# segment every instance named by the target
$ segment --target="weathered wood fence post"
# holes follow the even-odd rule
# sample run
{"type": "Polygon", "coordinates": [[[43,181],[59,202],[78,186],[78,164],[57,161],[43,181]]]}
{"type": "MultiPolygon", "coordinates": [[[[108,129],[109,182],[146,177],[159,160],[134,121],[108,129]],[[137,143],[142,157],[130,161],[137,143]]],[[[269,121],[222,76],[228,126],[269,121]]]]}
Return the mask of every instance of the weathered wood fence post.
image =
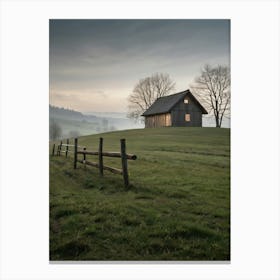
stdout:
{"type": "Polygon", "coordinates": [[[67,143],[66,150],[65,155],[66,153],[66,159],[68,155],[69,145],[68,147],[69,143],[69,139],[67,139],[67,143]]]}
{"type": "Polygon", "coordinates": [[[78,144],[78,138],[75,138],[74,141],[74,169],[78,168],[77,167],[77,158],[78,144]]]}
{"type": "Polygon", "coordinates": [[[55,150],[55,144],[53,144],[52,155],[53,156],[54,156],[55,150]]]}
{"type": "Polygon", "coordinates": [[[61,140],[59,148],[59,157],[61,155],[61,151],[63,142],[61,140]]]}
{"type": "Polygon", "coordinates": [[[121,139],[120,141],[121,145],[121,153],[122,167],[124,183],[125,187],[128,188],[129,184],[128,172],[127,165],[126,147],[125,139],[121,139]]]}
{"type": "Polygon", "coordinates": [[[99,158],[99,172],[102,177],[103,175],[103,138],[100,138],[99,141],[99,154],[98,152],[99,158]]]}
{"type": "MultiPolygon", "coordinates": [[[[86,155],[84,152],[83,157],[83,161],[85,168],[86,166],[86,155]]],[[[86,147],[85,148],[84,146],[83,151],[86,152],[86,147]]]]}

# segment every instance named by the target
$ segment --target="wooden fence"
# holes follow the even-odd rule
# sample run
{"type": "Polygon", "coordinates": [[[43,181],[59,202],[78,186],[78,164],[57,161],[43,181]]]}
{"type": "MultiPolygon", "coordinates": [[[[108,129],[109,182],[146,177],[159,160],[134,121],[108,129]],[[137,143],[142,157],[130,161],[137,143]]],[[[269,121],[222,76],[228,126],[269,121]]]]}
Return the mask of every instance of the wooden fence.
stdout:
{"type": "MultiPolygon", "coordinates": [[[[133,154],[126,154],[126,143],[125,139],[120,139],[120,152],[107,152],[103,151],[103,138],[99,138],[99,147],[98,151],[89,151],[83,146],[78,146],[78,138],[74,138],[74,144],[69,144],[69,138],[64,145],[62,140],[57,146],[56,156],[60,156],[63,152],[67,158],[69,153],[74,153],[74,169],[78,168],[77,167],[77,163],[81,163],[87,165],[95,167],[99,169],[99,173],[102,177],[104,173],[103,171],[106,170],[116,174],[123,175],[124,185],[127,189],[129,186],[129,181],[127,160],[136,160],[137,156],[133,154]],[[103,157],[108,157],[121,158],[122,169],[120,169],[104,165],[103,162],[103,157]],[[88,160],[86,156],[98,156],[98,162],[93,162],[88,160]],[[82,155],[83,157],[82,159],[78,159],[78,155],[82,155]],[[70,150],[71,146],[75,150],[70,150]],[[62,148],[66,148],[63,150],[62,148]]],[[[53,144],[52,155],[55,156],[55,144],[53,144]]]]}

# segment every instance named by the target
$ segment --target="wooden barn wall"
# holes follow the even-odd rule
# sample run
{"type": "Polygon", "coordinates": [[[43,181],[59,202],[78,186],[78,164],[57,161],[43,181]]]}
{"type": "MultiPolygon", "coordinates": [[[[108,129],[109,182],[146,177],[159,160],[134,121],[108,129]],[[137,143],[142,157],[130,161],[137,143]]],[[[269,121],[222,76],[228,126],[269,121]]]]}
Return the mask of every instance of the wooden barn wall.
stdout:
{"type": "Polygon", "coordinates": [[[171,112],[172,120],[172,126],[196,127],[201,127],[202,125],[202,113],[200,109],[197,104],[190,99],[188,97],[189,103],[185,104],[183,100],[176,105],[172,110],[171,112]],[[190,114],[190,122],[186,122],[185,119],[185,114],[190,114]]]}
{"type": "MultiPolygon", "coordinates": [[[[160,115],[156,115],[145,117],[145,127],[148,128],[159,127],[170,126],[171,124],[171,122],[168,126],[168,116],[166,116],[171,114],[158,114],[160,115]]],[[[170,117],[169,118],[170,120],[170,117]]]]}

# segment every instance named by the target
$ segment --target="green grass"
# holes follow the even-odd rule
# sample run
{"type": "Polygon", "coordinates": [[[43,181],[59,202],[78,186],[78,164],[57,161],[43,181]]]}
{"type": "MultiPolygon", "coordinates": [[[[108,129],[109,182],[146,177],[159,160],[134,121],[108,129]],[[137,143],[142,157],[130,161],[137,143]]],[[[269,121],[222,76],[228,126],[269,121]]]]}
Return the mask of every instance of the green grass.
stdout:
{"type": "MultiPolygon", "coordinates": [[[[230,130],[211,128],[162,128],[160,129],[145,129],[121,131],[79,138],[79,145],[85,145],[88,150],[97,150],[99,136],[104,137],[104,151],[120,151],[120,138],[126,138],[127,152],[137,154],[137,160],[128,162],[131,187],[128,191],[124,190],[122,176],[105,171],[103,179],[99,176],[98,169],[78,164],[78,169],[73,170],[73,158],[50,156],[50,260],[230,260],[230,130]]],[[[118,168],[122,166],[119,158],[104,158],[104,164],[118,168]]],[[[89,160],[97,161],[97,157],[92,156],[89,160]]]]}

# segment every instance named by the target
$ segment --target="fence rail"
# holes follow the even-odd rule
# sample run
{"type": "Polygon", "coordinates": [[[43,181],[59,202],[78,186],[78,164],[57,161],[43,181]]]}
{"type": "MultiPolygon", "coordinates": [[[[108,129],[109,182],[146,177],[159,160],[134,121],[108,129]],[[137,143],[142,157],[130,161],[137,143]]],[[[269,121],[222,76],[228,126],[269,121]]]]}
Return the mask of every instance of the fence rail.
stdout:
{"type": "MultiPolygon", "coordinates": [[[[115,174],[119,174],[123,176],[124,185],[127,189],[129,186],[129,181],[127,160],[136,160],[137,156],[133,154],[126,154],[126,143],[125,139],[120,139],[120,152],[108,152],[103,151],[103,138],[99,138],[99,147],[98,151],[87,151],[86,147],[78,145],[78,138],[74,138],[74,144],[69,144],[69,139],[67,139],[67,144],[63,144],[62,140],[57,146],[57,150],[56,155],[60,156],[63,152],[67,158],[69,152],[74,154],[74,169],[78,168],[77,167],[77,163],[80,163],[86,165],[92,166],[98,168],[100,176],[103,176],[104,170],[110,171],[115,174]],[[103,157],[121,158],[122,169],[120,169],[113,167],[107,166],[103,164],[103,157]],[[87,160],[87,156],[98,156],[98,163],[87,160]],[[82,160],[78,158],[78,154],[83,156],[82,160]],[[70,147],[74,148],[74,150],[69,150],[70,147]],[[82,148],[84,150],[78,150],[78,148],[82,148]],[[65,147],[65,150],[62,150],[62,147],[65,147]]],[[[53,144],[52,155],[55,155],[55,144],[53,144]]]]}
{"type": "MultiPolygon", "coordinates": [[[[102,156],[111,157],[115,157],[120,158],[122,157],[121,153],[117,152],[102,152],[102,156]]],[[[98,155],[101,153],[97,152],[85,151],[87,150],[83,151],[79,151],[77,152],[78,154],[89,155],[98,155]]],[[[137,156],[133,154],[126,154],[126,158],[132,160],[136,160],[137,158],[137,156]]]]}

